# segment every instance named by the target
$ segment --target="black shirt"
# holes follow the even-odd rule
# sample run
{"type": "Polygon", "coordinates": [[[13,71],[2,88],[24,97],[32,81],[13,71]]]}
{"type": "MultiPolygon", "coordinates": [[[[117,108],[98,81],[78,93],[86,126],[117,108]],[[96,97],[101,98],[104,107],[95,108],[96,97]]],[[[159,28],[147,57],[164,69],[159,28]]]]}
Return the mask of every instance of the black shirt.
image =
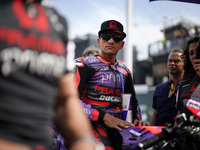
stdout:
{"type": "Polygon", "coordinates": [[[194,77],[190,82],[190,83],[185,85],[181,85],[180,90],[178,104],[178,109],[181,110],[182,113],[186,113],[187,118],[190,119],[191,116],[196,116],[200,117],[200,85],[200,78],[196,73],[194,77]]]}
{"type": "Polygon", "coordinates": [[[0,2],[0,95],[1,99],[0,106],[0,137],[8,140],[26,144],[31,146],[42,145],[48,148],[50,130],[49,132],[48,122],[52,112],[51,112],[54,101],[57,95],[57,79],[66,72],[66,47],[68,39],[66,33],[67,32],[66,23],[62,17],[58,15],[54,9],[44,7],[39,4],[34,5],[34,7],[37,12],[37,16],[33,17],[33,18],[28,15],[24,3],[24,1],[20,0],[13,1],[9,0],[0,2]],[[53,21],[50,19],[52,15],[57,16],[57,20],[53,21]],[[63,28],[55,28],[58,25],[63,28]]]}

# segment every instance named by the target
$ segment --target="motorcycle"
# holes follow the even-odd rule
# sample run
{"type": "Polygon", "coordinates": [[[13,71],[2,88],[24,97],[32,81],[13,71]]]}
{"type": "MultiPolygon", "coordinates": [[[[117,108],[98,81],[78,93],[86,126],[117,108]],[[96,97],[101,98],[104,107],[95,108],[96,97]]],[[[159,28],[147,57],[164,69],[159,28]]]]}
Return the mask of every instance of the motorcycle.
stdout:
{"type": "Polygon", "coordinates": [[[199,144],[200,138],[200,121],[198,120],[188,120],[187,121],[186,116],[184,113],[179,115],[175,118],[176,123],[177,121],[177,126],[175,127],[170,126],[162,129],[162,132],[149,139],[145,140],[142,141],[138,143],[137,149],[142,150],[144,150],[150,148],[154,150],[198,150],[200,147],[200,142],[199,144]]]}
{"type": "Polygon", "coordinates": [[[136,126],[134,127],[130,127],[126,129],[121,129],[123,130],[119,133],[122,135],[123,139],[123,150],[134,150],[138,149],[138,145],[139,143],[148,139],[150,139],[154,137],[156,135],[162,132],[163,126],[136,126]]]}
{"type": "MultiPolygon", "coordinates": [[[[183,112],[175,118],[177,125],[176,127],[170,126],[140,126],[130,127],[126,129],[121,129],[123,130],[119,133],[122,135],[123,139],[123,150],[143,150],[147,149],[156,150],[198,150],[200,147],[200,120],[197,120],[193,119],[187,120],[186,116],[183,112]]],[[[65,146],[64,140],[57,130],[54,124],[50,124],[51,128],[53,140],[53,144],[52,150],[68,150],[65,146]]]]}
{"type": "MultiPolygon", "coordinates": [[[[128,149],[126,150],[138,149],[138,144],[143,141],[154,137],[156,135],[162,132],[163,126],[136,126],[134,127],[130,127],[126,129],[124,127],[120,133],[122,135],[123,139],[123,150],[128,149]]],[[[54,124],[52,123],[50,123],[50,127],[52,135],[52,146],[51,150],[67,150],[67,148],[65,146],[64,138],[62,136],[57,130],[54,124]]]]}

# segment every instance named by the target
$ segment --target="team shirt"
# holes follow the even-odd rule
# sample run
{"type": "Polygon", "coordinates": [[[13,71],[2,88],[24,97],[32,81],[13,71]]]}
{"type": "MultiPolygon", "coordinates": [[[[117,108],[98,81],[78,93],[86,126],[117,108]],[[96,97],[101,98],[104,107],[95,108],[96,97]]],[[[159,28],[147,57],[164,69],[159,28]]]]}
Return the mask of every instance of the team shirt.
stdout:
{"type": "Polygon", "coordinates": [[[57,95],[57,81],[59,77],[66,73],[66,47],[68,39],[67,38],[67,28],[65,20],[52,8],[49,8],[36,4],[31,8],[26,7],[23,0],[8,0],[0,2],[0,80],[0,93],[1,97],[0,108],[0,137],[8,140],[30,145],[34,147],[38,145],[42,145],[48,149],[50,133],[48,125],[50,117],[52,114],[51,110],[57,95]],[[27,10],[31,11],[30,15],[26,14],[27,10]],[[29,16],[36,14],[36,17],[29,16]]]}

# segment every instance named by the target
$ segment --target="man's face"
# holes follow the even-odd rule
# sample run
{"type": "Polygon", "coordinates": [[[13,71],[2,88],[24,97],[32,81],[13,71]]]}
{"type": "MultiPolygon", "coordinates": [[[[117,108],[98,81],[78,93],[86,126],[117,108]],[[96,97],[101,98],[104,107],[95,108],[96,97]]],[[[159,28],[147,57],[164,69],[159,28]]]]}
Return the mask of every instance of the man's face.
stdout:
{"type": "Polygon", "coordinates": [[[167,68],[168,72],[172,75],[179,75],[183,73],[183,69],[184,63],[182,58],[181,60],[181,57],[182,53],[178,52],[173,52],[171,53],[170,53],[168,57],[167,68]]]}
{"type": "Polygon", "coordinates": [[[98,40],[97,38],[97,42],[99,46],[101,49],[101,55],[117,55],[117,53],[118,53],[120,49],[122,49],[124,45],[124,41],[119,41],[120,37],[120,35],[115,32],[107,32],[103,34],[102,35],[98,40]],[[112,37],[113,36],[115,37],[112,37]]]}

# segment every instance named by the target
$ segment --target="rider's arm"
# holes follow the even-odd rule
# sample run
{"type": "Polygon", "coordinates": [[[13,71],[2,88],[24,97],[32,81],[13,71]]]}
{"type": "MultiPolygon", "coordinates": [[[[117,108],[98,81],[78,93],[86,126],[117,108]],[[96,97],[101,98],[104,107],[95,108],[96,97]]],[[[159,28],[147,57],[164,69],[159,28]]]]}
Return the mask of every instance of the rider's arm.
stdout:
{"type": "Polygon", "coordinates": [[[111,128],[114,128],[120,131],[121,131],[121,127],[126,128],[129,126],[133,126],[134,125],[130,123],[121,119],[115,117],[111,115],[100,110],[94,109],[92,108],[90,104],[87,104],[82,101],[81,101],[84,111],[86,114],[91,120],[104,123],[105,125],[111,128]]]}
{"type": "Polygon", "coordinates": [[[92,108],[91,104],[88,104],[84,102],[81,100],[81,102],[83,109],[85,113],[91,120],[99,122],[103,122],[103,119],[106,113],[104,111],[92,108]]]}
{"type": "Polygon", "coordinates": [[[135,90],[132,78],[130,73],[129,72],[128,76],[125,81],[125,93],[131,93],[132,95],[132,117],[133,123],[134,125],[143,126],[148,126],[149,124],[143,121],[142,120],[141,116],[141,112],[139,104],[137,99],[136,96],[135,90]]]}
{"type": "MultiPolygon", "coordinates": [[[[85,64],[84,64],[82,60],[83,58],[84,57],[76,59],[76,67],[75,76],[76,84],[76,88],[78,88],[79,94],[81,96],[87,83],[90,79],[94,73],[96,71],[93,68],[89,67],[85,64]]],[[[94,121],[101,122],[102,122],[105,115],[105,112],[101,110],[92,108],[91,104],[88,104],[84,102],[81,100],[81,103],[84,111],[89,118],[94,121]]]]}

